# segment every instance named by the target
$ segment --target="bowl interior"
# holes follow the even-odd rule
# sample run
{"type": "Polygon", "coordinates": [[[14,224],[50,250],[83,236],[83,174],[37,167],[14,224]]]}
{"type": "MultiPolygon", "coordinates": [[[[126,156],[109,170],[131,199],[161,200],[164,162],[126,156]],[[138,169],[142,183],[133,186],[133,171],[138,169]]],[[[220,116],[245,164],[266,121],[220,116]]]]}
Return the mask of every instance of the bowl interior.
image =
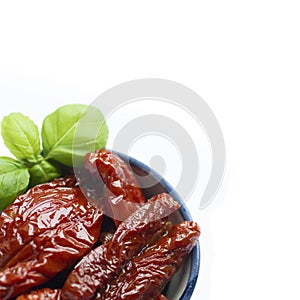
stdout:
{"type": "MultiPolygon", "coordinates": [[[[117,153],[132,169],[137,176],[139,184],[143,187],[142,190],[146,199],[148,199],[160,193],[169,193],[176,201],[180,203],[181,207],[180,209],[172,214],[170,218],[173,224],[179,223],[185,220],[189,221],[192,220],[191,216],[181,198],[171,186],[168,182],[167,182],[158,174],[150,168],[137,160],[121,153],[117,153]]],[[[198,242],[196,246],[192,251],[185,263],[175,275],[166,287],[163,293],[171,300],[188,300],[190,299],[195,287],[199,271],[200,263],[200,246],[198,242]]]]}

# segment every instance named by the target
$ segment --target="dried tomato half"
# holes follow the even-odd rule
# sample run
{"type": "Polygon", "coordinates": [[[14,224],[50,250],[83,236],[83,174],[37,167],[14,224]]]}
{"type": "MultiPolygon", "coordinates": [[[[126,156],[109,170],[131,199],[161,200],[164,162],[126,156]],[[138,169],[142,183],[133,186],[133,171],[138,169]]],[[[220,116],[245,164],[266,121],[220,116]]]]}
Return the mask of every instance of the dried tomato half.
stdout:
{"type": "Polygon", "coordinates": [[[200,229],[196,222],[184,222],[173,226],[168,235],[161,238],[152,246],[148,247],[137,256],[132,259],[123,270],[121,274],[114,280],[108,284],[105,291],[95,299],[108,300],[156,300],[165,285],[178,270],[187,256],[195,245],[200,234],[200,229]]]}
{"type": "Polygon", "coordinates": [[[104,207],[109,216],[113,217],[117,226],[118,225],[128,217],[138,208],[137,204],[146,202],[138,183],[133,173],[125,162],[116,154],[104,149],[102,149],[95,152],[87,154],[85,158],[85,169],[104,182],[104,207]]]}
{"type": "Polygon", "coordinates": [[[126,264],[145,247],[151,242],[153,244],[153,235],[162,228],[163,228],[167,221],[166,215],[168,211],[171,212],[179,208],[179,204],[173,200],[171,196],[167,194],[160,194],[151,199],[140,209],[135,211],[130,217],[120,224],[111,240],[104,244],[93,250],[86,256],[80,262],[70,274],[65,284],[62,289],[62,299],[92,299],[100,289],[104,289],[109,281],[121,271],[122,267],[126,264]],[[164,218],[160,218],[163,214],[164,218]]]}
{"type": "Polygon", "coordinates": [[[90,205],[76,184],[74,179],[67,178],[54,181],[54,182],[37,186],[28,191],[25,195],[19,196],[0,216],[1,231],[0,240],[1,268],[0,273],[0,299],[8,299],[27,292],[32,288],[46,282],[64,269],[73,265],[90,250],[98,239],[103,215],[102,211],[90,205]]]}

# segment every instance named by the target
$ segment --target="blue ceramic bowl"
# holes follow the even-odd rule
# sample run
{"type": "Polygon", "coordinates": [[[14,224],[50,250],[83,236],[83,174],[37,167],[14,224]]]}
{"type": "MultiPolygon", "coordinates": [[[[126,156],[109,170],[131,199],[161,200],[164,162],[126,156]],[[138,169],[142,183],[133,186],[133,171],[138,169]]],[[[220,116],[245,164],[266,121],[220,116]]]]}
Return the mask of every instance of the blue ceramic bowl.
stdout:
{"type": "MultiPolygon", "coordinates": [[[[190,214],[181,198],[167,181],[162,178],[159,174],[144,164],[133,158],[121,153],[116,152],[134,171],[141,186],[149,186],[142,189],[145,196],[148,199],[157,194],[165,192],[170,194],[174,199],[180,203],[181,207],[180,209],[171,215],[171,221],[175,224],[183,221],[184,220],[191,221],[192,219],[190,214]],[[152,180],[153,184],[150,184],[152,180]]],[[[189,300],[193,294],[198,276],[200,265],[200,244],[198,242],[185,263],[175,275],[166,287],[163,293],[171,300],[189,300]]]]}

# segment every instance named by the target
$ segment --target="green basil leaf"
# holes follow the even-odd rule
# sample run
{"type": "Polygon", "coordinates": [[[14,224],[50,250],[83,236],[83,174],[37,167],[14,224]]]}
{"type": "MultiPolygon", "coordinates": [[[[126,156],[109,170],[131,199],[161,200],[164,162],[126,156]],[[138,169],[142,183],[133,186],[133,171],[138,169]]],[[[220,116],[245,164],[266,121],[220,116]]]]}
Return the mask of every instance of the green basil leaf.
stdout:
{"type": "Polygon", "coordinates": [[[30,177],[28,169],[20,162],[11,158],[7,157],[0,157],[0,210],[4,209],[19,195],[24,193],[27,189],[29,182],[30,177]]]}
{"type": "Polygon", "coordinates": [[[38,162],[40,157],[40,143],[39,132],[37,127],[32,120],[20,113],[11,113],[11,114],[3,118],[1,126],[1,131],[3,139],[5,144],[13,155],[20,160],[26,162],[30,164],[34,164],[38,162]]]}
{"type": "Polygon", "coordinates": [[[32,187],[38,184],[48,182],[52,180],[61,176],[60,172],[58,171],[56,167],[47,161],[46,160],[42,160],[41,162],[35,165],[29,169],[30,175],[30,187],[32,187]]]}
{"type": "Polygon", "coordinates": [[[72,166],[75,159],[82,159],[87,152],[95,151],[96,149],[105,148],[108,137],[108,129],[102,113],[95,107],[84,105],[75,104],[73,105],[67,105],[59,108],[54,112],[46,117],[43,122],[42,133],[43,149],[45,158],[49,159],[53,159],[68,166],[72,166]]]}

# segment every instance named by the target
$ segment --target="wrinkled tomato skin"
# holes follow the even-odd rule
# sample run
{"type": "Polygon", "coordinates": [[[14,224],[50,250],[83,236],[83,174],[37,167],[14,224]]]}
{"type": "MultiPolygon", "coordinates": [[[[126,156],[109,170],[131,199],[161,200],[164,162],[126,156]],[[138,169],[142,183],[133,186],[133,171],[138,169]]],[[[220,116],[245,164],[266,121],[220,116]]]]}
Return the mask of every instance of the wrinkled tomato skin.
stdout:
{"type": "MultiPolygon", "coordinates": [[[[60,178],[48,183],[43,184],[36,186],[28,191],[27,193],[16,198],[15,201],[0,214],[0,271],[10,259],[23,248],[22,247],[32,240],[32,238],[47,230],[47,225],[50,228],[55,227],[55,221],[60,222],[57,217],[50,220],[50,225],[44,214],[39,216],[44,210],[55,211],[62,206],[63,201],[59,200],[60,199],[52,201],[51,196],[44,200],[46,191],[52,190],[56,188],[72,188],[77,186],[75,177],[69,176],[64,178],[60,178]]],[[[55,198],[60,198],[58,191],[55,198]]],[[[59,217],[63,219],[63,213],[59,217]]]]}
{"type": "Polygon", "coordinates": [[[159,297],[162,290],[165,285],[178,270],[188,255],[195,245],[200,234],[200,227],[194,222],[184,222],[177,225],[174,225],[168,234],[157,241],[154,245],[147,248],[137,256],[133,258],[117,278],[107,285],[106,290],[96,299],[107,300],[155,300],[159,297]]]}
{"type": "Polygon", "coordinates": [[[104,185],[103,193],[104,195],[104,205],[108,214],[115,219],[116,225],[127,218],[138,208],[137,204],[146,202],[138,183],[133,173],[125,162],[116,154],[110,151],[102,149],[95,152],[87,154],[85,158],[85,166],[86,170],[103,181],[104,185]]]}
{"type": "Polygon", "coordinates": [[[59,300],[60,298],[60,290],[52,290],[48,288],[45,288],[45,289],[33,291],[29,294],[20,295],[16,300],[59,300]]]}
{"type": "Polygon", "coordinates": [[[80,262],[71,273],[62,289],[62,299],[91,299],[95,296],[96,292],[104,288],[109,281],[115,276],[119,274],[123,266],[127,263],[145,247],[151,242],[153,242],[153,235],[163,227],[167,221],[166,217],[160,219],[160,213],[164,215],[169,211],[172,212],[179,208],[179,204],[173,200],[171,196],[167,194],[161,194],[150,199],[144,207],[137,211],[126,220],[120,224],[111,240],[97,248],[93,250],[86,256],[80,262]]]}
{"type": "Polygon", "coordinates": [[[1,267],[0,272],[0,299],[10,299],[28,291],[33,287],[43,284],[63,270],[72,266],[91,249],[98,239],[103,215],[102,211],[90,205],[78,187],[74,178],[69,178],[56,180],[50,183],[34,187],[24,195],[18,197],[0,216],[1,229],[0,240],[1,267]]]}

